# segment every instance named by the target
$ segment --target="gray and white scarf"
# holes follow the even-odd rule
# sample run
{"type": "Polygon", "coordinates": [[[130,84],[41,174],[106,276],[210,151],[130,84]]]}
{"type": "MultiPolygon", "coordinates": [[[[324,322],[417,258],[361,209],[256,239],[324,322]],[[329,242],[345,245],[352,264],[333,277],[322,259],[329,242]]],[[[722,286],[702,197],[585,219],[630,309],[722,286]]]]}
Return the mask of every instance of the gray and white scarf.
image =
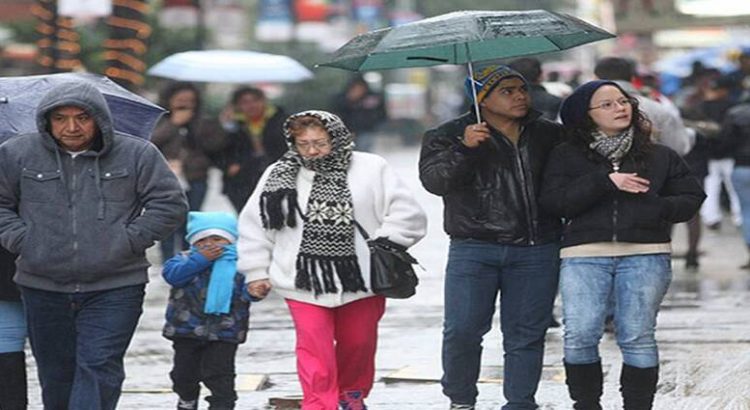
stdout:
{"type": "Polygon", "coordinates": [[[590,148],[606,158],[612,163],[615,168],[619,168],[623,157],[628,153],[632,146],[633,140],[633,130],[632,127],[614,136],[609,136],[600,130],[596,130],[591,133],[594,141],[589,144],[590,148]]]}
{"type": "Polygon", "coordinates": [[[261,218],[265,229],[277,229],[296,226],[296,215],[298,211],[296,179],[301,166],[316,171],[303,222],[302,241],[297,255],[295,285],[297,289],[312,290],[316,296],[322,293],[338,293],[333,274],[337,275],[344,292],[366,291],[354,246],[353,201],[346,179],[353,149],[353,136],[338,116],[327,112],[312,110],[292,115],[285,121],[284,130],[289,150],[274,166],[263,189],[260,200],[261,218]],[[312,116],[321,120],[331,138],[332,148],[330,154],[321,158],[305,159],[293,147],[294,142],[289,130],[290,121],[301,116],[312,116]]]}

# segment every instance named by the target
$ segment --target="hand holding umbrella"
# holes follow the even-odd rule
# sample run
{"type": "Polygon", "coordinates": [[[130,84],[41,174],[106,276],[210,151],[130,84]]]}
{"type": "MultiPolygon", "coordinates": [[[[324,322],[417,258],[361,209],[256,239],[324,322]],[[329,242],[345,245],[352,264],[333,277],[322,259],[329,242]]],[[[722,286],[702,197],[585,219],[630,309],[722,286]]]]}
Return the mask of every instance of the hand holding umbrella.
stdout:
{"type": "Polygon", "coordinates": [[[479,145],[486,140],[491,137],[490,130],[485,122],[481,122],[479,123],[470,125],[466,127],[462,140],[463,144],[470,148],[475,148],[479,145]]]}

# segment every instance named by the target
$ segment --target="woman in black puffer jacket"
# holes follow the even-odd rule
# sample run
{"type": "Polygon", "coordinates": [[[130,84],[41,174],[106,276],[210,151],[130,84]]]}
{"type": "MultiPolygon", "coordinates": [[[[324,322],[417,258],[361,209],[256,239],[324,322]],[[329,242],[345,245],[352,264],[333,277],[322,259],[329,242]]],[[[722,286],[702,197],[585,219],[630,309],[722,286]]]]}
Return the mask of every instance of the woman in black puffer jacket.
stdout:
{"type": "Polygon", "coordinates": [[[658,377],[658,352],[654,334],[658,309],[672,277],[670,227],[674,223],[687,221],[697,212],[705,196],[686,164],[675,151],[650,142],[650,124],[638,109],[638,102],[612,81],[592,81],[579,87],[562,104],[561,115],[569,140],[552,151],[544,173],[540,202],[543,209],[565,220],[561,252],[560,290],[563,304],[564,338],[564,356],[568,388],[576,409],[601,409],[599,402],[602,391],[602,370],[598,347],[604,328],[604,321],[613,304],[617,341],[623,357],[621,388],[625,409],[651,409],[658,377]]]}

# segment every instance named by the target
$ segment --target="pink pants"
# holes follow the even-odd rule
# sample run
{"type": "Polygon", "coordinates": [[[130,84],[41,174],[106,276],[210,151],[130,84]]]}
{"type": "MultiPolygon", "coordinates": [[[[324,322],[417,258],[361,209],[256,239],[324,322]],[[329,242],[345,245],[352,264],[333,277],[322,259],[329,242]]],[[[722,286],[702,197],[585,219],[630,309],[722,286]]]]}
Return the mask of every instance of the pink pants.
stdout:
{"type": "Polygon", "coordinates": [[[364,398],[368,395],[374,380],[378,322],[385,311],[385,297],[376,296],[358,300],[335,308],[329,308],[292,300],[286,299],[296,330],[296,348],[298,376],[302,387],[304,397],[302,403],[302,410],[338,410],[338,402],[345,392],[360,391],[364,398]]]}

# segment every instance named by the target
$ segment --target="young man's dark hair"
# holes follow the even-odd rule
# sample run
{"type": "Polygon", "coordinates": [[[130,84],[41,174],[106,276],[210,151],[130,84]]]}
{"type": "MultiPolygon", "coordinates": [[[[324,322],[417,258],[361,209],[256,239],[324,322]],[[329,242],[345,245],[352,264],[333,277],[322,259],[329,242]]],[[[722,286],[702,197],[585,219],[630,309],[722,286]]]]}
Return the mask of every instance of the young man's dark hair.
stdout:
{"type": "Polygon", "coordinates": [[[541,63],[538,59],[529,57],[524,57],[511,61],[508,65],[513,69],[517,71],[526,78],[529,82],[534,83],[540,82],[542,72],[542,68],[541,63]]]}
{"type": "Polygon", "coordinates": [[[530,57],[524,57],[512,61],[509,66],[525,77],[529,82],[529,92],[531,99],[531,104],[534,109],[541,112],[544,118],[553,121],[557,119],[558,114],[562,101],[562,99],[548,92],[545,87],[541,84],[542,71],[542,67],[541,63],[538,59],[530,57]]]}

